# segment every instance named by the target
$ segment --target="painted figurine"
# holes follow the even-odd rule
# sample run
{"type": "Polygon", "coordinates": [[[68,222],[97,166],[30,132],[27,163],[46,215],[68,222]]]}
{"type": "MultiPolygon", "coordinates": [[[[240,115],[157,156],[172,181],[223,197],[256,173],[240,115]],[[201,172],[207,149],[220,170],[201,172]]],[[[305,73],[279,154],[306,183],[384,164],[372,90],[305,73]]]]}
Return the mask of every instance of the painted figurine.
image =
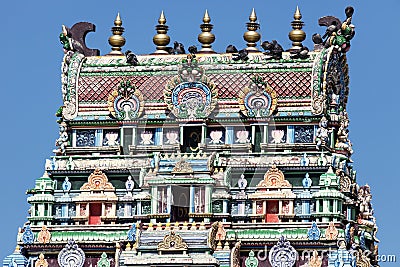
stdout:
{"type": "Polygon", "coordinates": [[[341,148],[348,152],[351,155],[353,153],[352,144],[348,138],[348,132],[349,132],[347,128],[348,128],[349,121],[347,113],[345,111],[344,115],[341,120],[339,130],[338,128],[337,137],[337,141],[335,147],[337,148],[341,148]]]}
{"type": "Polygon", "coordinates": [[[320,149],[322,145],[326,145],[328,143],[329,139],[329,135],[332,131],[332,129],[329,129],[328,126],[328,119],[327,121],[326,117],[322,117],[322,118],[320,121],[318,131],[317,129],[315,140],[317,149],[320,149]]]}
{"type": "Polygon", "coordinates": [[[60,137],[57,139],[55,145],[59,148],[55,150],[53,151],[58,155],[64,155],[65,153],[65,148],[66,148],[68,144],[68,140],[67,125],[65,122],[62,122],[59,127],[59,131],[60,137]]]}

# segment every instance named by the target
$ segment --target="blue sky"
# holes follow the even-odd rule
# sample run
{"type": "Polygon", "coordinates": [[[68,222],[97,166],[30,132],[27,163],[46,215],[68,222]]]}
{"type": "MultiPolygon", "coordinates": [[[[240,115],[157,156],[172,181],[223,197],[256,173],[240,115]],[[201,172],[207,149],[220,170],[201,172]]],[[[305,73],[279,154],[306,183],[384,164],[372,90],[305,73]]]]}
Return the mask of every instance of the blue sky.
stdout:
{"type": "MultiPolygon", "coordinates": [[[[312,47],[311,35],[316,32],[323,33],[325,29],[318,26],[317,19],[325,15],[333,15],[343,19],[345,7],[350,4],[356,8],[352,23],[356,26],[356,33],[348,58],[350,70],[350,93],[348,109],[350,120],[350,137],[355,152],[353,158],[360,184],[368,183],[372,187],[373,205],[378,222],[381,254],[395,254],[400,261],[400,252],[397,245],[399,236],[396,223],[400,217],[395,209],[399,194],[398,152],[400,148],[397,134],[400,129],[398,114],[399,85],[396,80],[399,57],[398,45],[400,40],[398,32],[400,4],[399,0],[363,1],[318,1],[314,0],[292,1],[287,0],[277,1],[202,0],[146,1],[94,1],[90,0],[80,1],[24,1],[3,1],[0,16],[2,26],[0,48],[2,54],[0,68],[1,113],[2,118],[0,136],[0,167],[1,171],[0,188],[0,259],[12,252],[15,246],[17,230],[26,220],[28,207],[25,190],[34,187],[34,181],[43,174],[45,159],[51,156],[58,133],[58,127],[54,113],[61,104],[60,70],[63,51],[58,39],[62,24],[70,26],[79,21],[88,21],[97,25],[97,32],[88,34],[87,47],[100,49],[102,55],[111,51],[107,41],[117,12],[121,13],[127,41],[124,49],[132,50],[137,54],[147,54],[156,50],[152,40],[160,12],[164,9],[171,39],[184,43],[186,48],[196,43],[205,9],[209,10],[216,37],[213,47],[217,51],[223,52],[229,43],[243,48],[246,44],[242,38],[251,8],[255,8],[261,27],[262,40],[276,39],[286,49],[290,47],[288,36],[296,5],[300,7],[307,35],[305,45],[312,47]]],[[[382,263],[381,266],[395,266],[395,263],[382,263]]]]}

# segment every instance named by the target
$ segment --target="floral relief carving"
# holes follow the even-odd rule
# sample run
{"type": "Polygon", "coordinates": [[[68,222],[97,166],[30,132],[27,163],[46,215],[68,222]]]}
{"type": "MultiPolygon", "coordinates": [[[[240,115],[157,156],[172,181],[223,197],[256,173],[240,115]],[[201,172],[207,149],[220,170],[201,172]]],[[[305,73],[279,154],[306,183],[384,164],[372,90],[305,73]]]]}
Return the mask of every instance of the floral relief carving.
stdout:
{"type": "Polygon", "coordinates": [[[115,189],[113,185],[109,182],[107,177],[101,170],[97,169],[88,177],[88,182],[83,185],[80,189],[81,190],[113,190],[115,189]]]}
{"type": "Polygon", "coordinates": [[[264,180],[260,181],[258,185],[257,186],[258,188],[269,187],[292,187],[289,181],[285,180],[285,178],[283,172],[278,169],[274,164],[267,172],[264,176],[264,180]]]}

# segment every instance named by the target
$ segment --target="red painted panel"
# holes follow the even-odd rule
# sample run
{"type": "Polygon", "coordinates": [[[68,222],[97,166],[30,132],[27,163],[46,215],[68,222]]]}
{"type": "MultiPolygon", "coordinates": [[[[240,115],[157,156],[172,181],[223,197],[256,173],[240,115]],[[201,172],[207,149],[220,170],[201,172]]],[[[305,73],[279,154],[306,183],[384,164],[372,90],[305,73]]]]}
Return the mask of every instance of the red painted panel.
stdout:
{"type": "Polygon", "coordinates": [[[101,213],[102,207],[101,203],[90,203],[89,210],[89,224],[92,225],[97,225],[101,224],[101,213]]]}
{"type": "Polygon", "coordinates": [[[266,222],[279,222],[278,214],[279,210],[278,201],[267,201],[267,207],[266,218],[266,222]]]}

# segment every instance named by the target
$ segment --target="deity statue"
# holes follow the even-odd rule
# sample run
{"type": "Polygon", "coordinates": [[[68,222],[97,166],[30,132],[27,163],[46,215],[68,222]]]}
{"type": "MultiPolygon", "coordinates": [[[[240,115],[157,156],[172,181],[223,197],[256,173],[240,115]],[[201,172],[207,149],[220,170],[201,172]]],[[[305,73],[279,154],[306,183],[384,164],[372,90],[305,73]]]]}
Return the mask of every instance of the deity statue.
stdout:
{"type": "Polygon", "coordinates": [[[344,114],[341,120],[339,129],[337,133],[337,139],[336,143],[335,148],[341,148],[348,152],[351,155],[353,152],[352,148],[352,144],[348,138],[348,132],[349,132],[347,128],[348,128],[349,121],[348,117],[347,112],[344,112],[344,114]]]}
{"type": "Polygon", "coordinates": [[[370,188],[369,185],[365,185],[360,187],[358,193],[358,199],[360,203],[360,214],[362,219],[371,219],[373,216],[373,211],[371,203],[372,196],[370,192],[370,188]]]}
{"type": "Polygon", "coordinates": [[[328,126],[328,120],[325,118],[327,117],[322,117],[319,123],[319,127],[316,133],[315,140],[317,149],[320,149],[322,145],[326,145],[328,143],[329,139],[329,135],[332,131],[332,129],[329,129],[328,126]]]}
{"type": "Polygon", "coordinates": [[[134,188],[134,181],[133,181],[131,176],[129,174],[127,181],[125,182],[125,186],[127,193],[127,195],[132,195],[132,192],[134,188]]]}
{"type": "Polygon", "coordinates": [[[55,145],[59,148],[53,151],[53,152],[57,154],[58,155],[64,155],[65,153],[65,149],[68,144],[68,140],[67,125],[65,122],[61,122],[60,126],[59,127],[59,131],[60,137],[57,139],[55,145]]]}
{"type": "Polygon", "coordinates": [[[70,183],[72,182],[70,182],[68,177],[65,177],[65,179],[63,183],[62,184],[62,188],[64,192],[64,194],[68,194],[71,189],[72,184],[70,183]]]}

